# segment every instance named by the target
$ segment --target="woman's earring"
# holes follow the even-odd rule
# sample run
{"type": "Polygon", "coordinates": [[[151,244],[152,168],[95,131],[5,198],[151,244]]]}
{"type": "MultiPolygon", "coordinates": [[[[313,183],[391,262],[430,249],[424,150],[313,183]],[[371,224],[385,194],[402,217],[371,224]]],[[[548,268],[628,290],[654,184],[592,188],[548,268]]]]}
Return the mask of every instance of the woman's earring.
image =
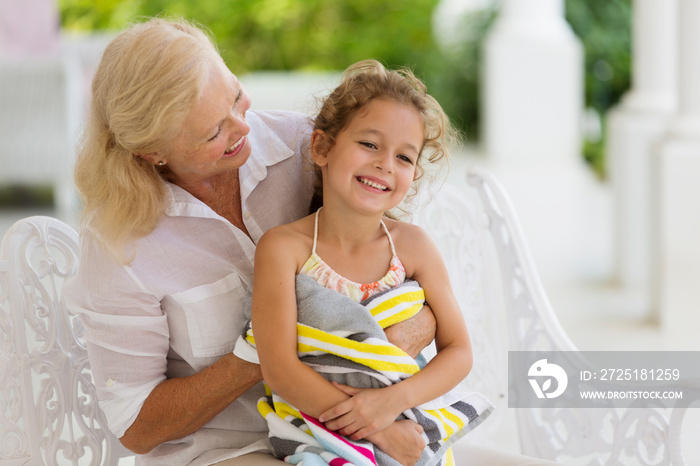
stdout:
{"type": "Polygon", "coordinates": [[[158,162],[158,165],[162,167],[162,166],[166,165],[165,164],[162,160],[158,162]]]}

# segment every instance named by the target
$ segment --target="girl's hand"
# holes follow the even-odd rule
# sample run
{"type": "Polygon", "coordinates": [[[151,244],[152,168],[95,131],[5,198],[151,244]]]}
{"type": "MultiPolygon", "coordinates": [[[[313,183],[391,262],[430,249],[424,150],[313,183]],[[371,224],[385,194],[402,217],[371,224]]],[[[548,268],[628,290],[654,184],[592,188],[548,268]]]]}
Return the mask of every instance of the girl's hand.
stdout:
{"type": "Polygon", "coordinates": [[[399,405],[397,397],[386,388],[364,389],[359,389],[333,382],[334,386],[351,398],[322,413],[319,419],[329,430],[336,431],[342,435],[358,440],[385,429],[392,424],[403,410],[399,405]]]}
{"type": "Polygon", "coordinates": [[[386,429],[380,432],[373,434],[366,438],[379,448],[404,466],[413,466],[420,460],[422,452],[425,447],[425,442],[422,436],[423,430],[422,426],[409,420],[401,420],[395,422],[386,429]]]}

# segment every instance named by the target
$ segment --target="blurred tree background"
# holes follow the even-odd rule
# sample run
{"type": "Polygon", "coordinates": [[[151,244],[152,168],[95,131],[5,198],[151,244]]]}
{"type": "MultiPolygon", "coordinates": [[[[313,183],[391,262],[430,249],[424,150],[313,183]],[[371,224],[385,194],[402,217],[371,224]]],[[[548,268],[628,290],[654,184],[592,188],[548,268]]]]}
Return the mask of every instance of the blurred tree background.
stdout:
{"type": "MultiPolygon", "coordinates": [[[[481,9],[461,18],[451,48],[440,47],[433,31],[433,12],[439,0],[427,0],[253,0],[59,0],[63,29],[76,32],[117,31],[142,16],[177,15],[197,21],[211,29],[227,63],[234,73],[267,70],[340,70],[361,59],[375,58],[389,66],[408,66],[424,79],[430,91],[441,103],[450,117],[466,136],[467,141],[477,142],[479,132],[479,67],[481,46],[487,30],[496,13],[493,9],[481,9]]],[[[574,31],[582,40],[585,50],[586,105],[602,117],[629,87],[630,69],[630,0],[566,0],[566,16],[574,31]]],[[[604,138],[604,134],[585,140],[584,155],[595,171],[603,177],[605,172],[604,138]]]]}
{"type": "Polygon", "coordinates": [[[630,86],[631,50],[631,0],[566,0],[566,16],[575,34],[583,41],[585,60],[585,104],[601,117],[601,137],[584,140],[583,155],[599,175],[605,177],[605,155],[604,151],[605,131],[605,116],[608,109],[617,103],[630,86]]]}

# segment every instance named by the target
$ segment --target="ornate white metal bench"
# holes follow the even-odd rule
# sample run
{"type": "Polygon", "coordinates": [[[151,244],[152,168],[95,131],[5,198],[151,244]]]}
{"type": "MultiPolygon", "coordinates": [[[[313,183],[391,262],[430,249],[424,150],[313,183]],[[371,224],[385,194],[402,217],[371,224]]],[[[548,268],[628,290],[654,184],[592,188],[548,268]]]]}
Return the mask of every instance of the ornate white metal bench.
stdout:
{"type": "MultiPolygon", "coordinates": [[[[0,465],[54,465],[69,464],[112,465],[128,453],[106,428],[105,419],[97,404],[79,320],[68,314],[62,299],[61,284],[77,271],[77,233],[52,217],[29,217],[18,222],[5,234],[0,254],[0,465]]],[[[517,220],[506,193],[490,174],[476,169],[468,173],[468,184],[462,187],[446,186],[416,215],[416,222],[428,228],[436,239],[445,258],[469,326],[476,357],[474,368],[464,385],[487,395],[497,407],[495,414],[472,434],[472,441],[488,444],[497,433],[507,409],[507,350],[576,350],[551,308],[535,270],[517,220]]],[[[556,459],[565,464],[616,465],[634,464],[685,465],[679,439],[685,408],[668,409],[516,409],[516,416],[521,453],[537,457],[556,459]]]]}
{"type": "Polygon", "coordinates": [[[112,465],[128,453],[106,427],[106,421],[97,403],[86,351],[82,338],[83,330],[77,317],[69,315],[63,302],[61,288],[65,279],[75,274],[78,266],[78,236],[73,229],[53,218],[36,216],[20,220],[5,234],[0,251],[0,394],[0,465],[58,465],[69,464],[112,465]]]}

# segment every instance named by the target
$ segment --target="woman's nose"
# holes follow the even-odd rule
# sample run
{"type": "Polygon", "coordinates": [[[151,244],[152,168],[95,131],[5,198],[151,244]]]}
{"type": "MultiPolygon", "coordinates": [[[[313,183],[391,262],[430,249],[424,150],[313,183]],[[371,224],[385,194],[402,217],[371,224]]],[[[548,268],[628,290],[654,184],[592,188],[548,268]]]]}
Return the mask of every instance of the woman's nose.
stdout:
{"type": "Polygon", "coordinates": [[[233,117],[241,120],[245,120],[246,112],[250,109],[250,104],[243,106],[242,105],[238,105],[231,110],[231,116],[234,116],[233,117]]]}
{"type": "Polygon", "coordinates": [[[232,110],[229,118],[231,130],[231,137],[237,138],[241,136],[249,133],[250,127],[247,122],[245,117],[246,115],[246,111],[250,106],[243,108],[236,108],[232,110]]]}
{"type": "Polygon", "coordinates": [[[231,114],[244,120],[246,112],[250,109],[252,102],[250,95],[241,88],[241,94],[236,104],[232,107],[231,114]]]}

